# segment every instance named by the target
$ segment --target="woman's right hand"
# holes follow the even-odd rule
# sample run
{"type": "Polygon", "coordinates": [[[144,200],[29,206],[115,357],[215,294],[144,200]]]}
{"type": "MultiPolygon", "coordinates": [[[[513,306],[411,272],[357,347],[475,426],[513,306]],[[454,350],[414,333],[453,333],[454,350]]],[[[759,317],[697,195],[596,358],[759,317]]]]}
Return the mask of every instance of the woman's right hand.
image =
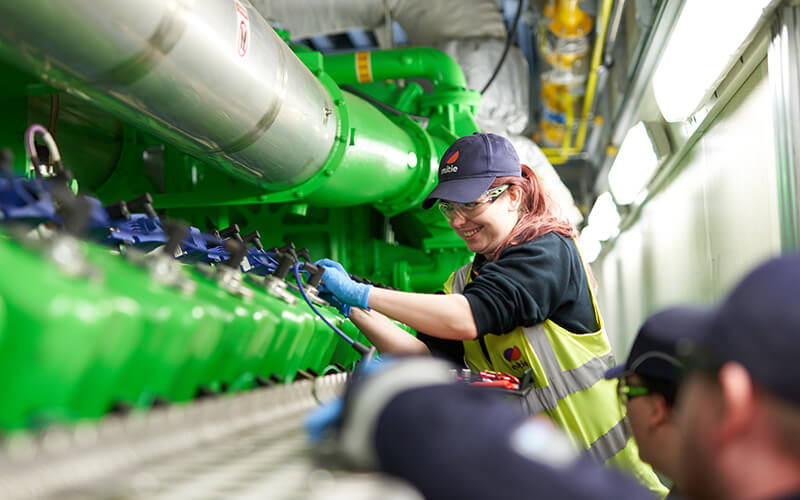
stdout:
{"type": "Polygon", "coordinates": [[[366,309],[369,295],[372,285],[358,283],[352,280],[344,269],[339,263],[329,259],[322,259],[314,263],[315,265],[324,267],[325,269],[319,289],[320,293],[329,293],[336,297],[339,301],[346,305],[355,306],[366,309]]]}

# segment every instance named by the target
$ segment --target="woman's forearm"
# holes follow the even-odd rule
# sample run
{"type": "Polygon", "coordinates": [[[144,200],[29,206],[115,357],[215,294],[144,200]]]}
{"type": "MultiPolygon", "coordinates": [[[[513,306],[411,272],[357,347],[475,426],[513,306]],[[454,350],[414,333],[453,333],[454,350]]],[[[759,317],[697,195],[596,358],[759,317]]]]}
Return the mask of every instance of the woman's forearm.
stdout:
{"type": "Polygon", "coordinates": [[[424,343],[406,331],[399,327],[384,315],[375,310],[368,311],[353,307],[349,318],[381,353],[394,354],[430,354],[429,350],[424,343]]]}
{"type": "Polygon", "coordinates": [[[378,311],[417,330],[436,337],[453,340],[471,340],[477,338],[477,329],[469,302],[463,295],[457,294],[443,295],[401,292],[374,287],[370,292],[368,300],[369,307],[378,311]]]}

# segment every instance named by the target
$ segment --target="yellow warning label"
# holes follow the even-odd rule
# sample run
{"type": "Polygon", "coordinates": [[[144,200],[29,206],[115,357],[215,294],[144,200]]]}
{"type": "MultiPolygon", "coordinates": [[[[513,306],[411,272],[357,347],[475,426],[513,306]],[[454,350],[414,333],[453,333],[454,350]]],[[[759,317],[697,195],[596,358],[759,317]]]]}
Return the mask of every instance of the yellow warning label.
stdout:
{"type": "Polygon", "coordinates": [[[371,67],[371,60],[369,51],[356,52],[356,68],[357,78],[359,83],[368,83],[373,81],[371,67]]]}

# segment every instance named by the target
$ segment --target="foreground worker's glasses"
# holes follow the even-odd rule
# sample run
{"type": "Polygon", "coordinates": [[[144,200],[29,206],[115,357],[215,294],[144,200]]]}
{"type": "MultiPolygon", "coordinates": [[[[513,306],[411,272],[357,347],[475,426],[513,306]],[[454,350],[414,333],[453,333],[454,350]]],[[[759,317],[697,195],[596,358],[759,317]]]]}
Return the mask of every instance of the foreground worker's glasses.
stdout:
{"type": "Polygon", "coordinates": [[[438,207],[440,211],[447,219],[452,220],[458,214],[469,217],[470,216],[478,215],[487,205],[492,203],[498,199],[511,185],[505,184],[491,189],[484,193],[476,200],[472,202],[463,203],[440,200],[438,202],[438,207]]]}
{"type": "Polygon", "coordinates": [[[627,401],[635,397],[651,394],[650,389],[644,386],[629,384],[622,379],[618,379],[617,392],[620,401],[623,405],[627,403],[627,401]]]}

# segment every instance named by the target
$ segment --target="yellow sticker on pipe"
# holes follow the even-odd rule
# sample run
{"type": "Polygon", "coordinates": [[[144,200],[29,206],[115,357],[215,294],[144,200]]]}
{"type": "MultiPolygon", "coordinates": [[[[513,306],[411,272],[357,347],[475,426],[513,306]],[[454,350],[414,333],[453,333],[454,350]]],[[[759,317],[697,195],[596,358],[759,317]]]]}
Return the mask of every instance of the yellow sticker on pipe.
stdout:
{"type": "Polygon", "coordinates": [[[371,60],[369,51],[356,52],[356,68],[357,78],[359,83],[368,83],[373,81],[371,66],[371,60]]]}

